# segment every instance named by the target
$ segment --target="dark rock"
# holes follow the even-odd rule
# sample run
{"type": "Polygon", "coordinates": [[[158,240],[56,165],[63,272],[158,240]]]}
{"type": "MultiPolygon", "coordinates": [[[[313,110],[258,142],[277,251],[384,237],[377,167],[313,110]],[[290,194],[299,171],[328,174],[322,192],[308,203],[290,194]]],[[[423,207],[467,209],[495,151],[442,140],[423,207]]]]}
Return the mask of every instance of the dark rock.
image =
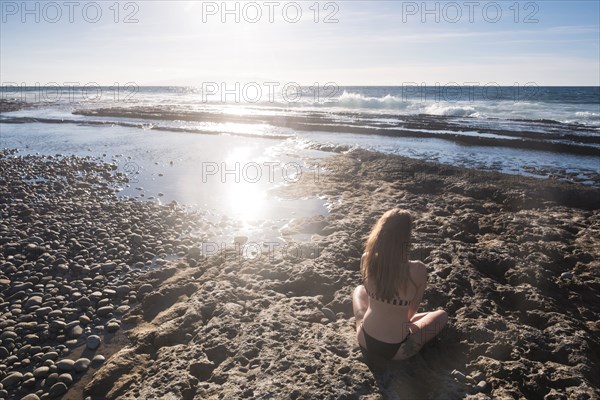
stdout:
{"type": "Polygon", "coordinates": [[[102,364],[105,360],[105,356],[99,354],[99,355],[94,356],[93,360],[92,358],[92,363],[93,365],[97,365],[102,364]]]}
{"type": "Polygon", "coordinates": [[[36,368],[33,372],[33,375],[37,378],[44,378],[48,376],[50,369],[50,368],[46,366],[36,368]]]}
{"type": "Polygon", "coordinates": [[[111,305],[107,305],[109,306],[104,306],[97,309],[96,312],[97,315],[102,318],[102,317],[106,317],[113,313],[114,309],[115,308],[111,305]]]}
{"type": "Polygon", "coordinates": [[[4,388],[10,388],[15,386],[19,383],[20,383],[23,378],[23,374],[19,372],[12,372],[3,379],[0,382],[4,388]]]}
{"type": "Polygon", "coordinates": [[[193,363],[189,366],[189,371],[191,375],[197,378],[201,381],[208,381],[210,378],[214,369],[217,368],[215,364],[207,360],[193,363]]]}
{"type": "Polygon", "coordinates": [[[154,289],[152,285],[150,284],[144,284],[140,286],[137,291],[137,297],[140,298],[145,294],[153,291],[154,289]]]}
{"type": "Polygon", "coordinates": [[[58,382],[53,385],[50,389],[49,394],[50,398],[57,398],[61,396],[67,392],[68,388],[66,384],[62,382],[58,382]]]}
{"type": "Polygon", "coordinates": [[[325,307],[320,310],[324,313],[323,314],[331,321],[334,322],[337,320],[337,316],[335,314],[331,309],[325,307]]]}
{"type": "Polygon", "coordinates": [[[120,325],[119,322],[113,321],[112,321],[108,323],[107,324],[105,327],[106,331],[110,333],[113,333],[119,330],[120,329],[120,325]]]}
{"type": "Polygon", "coordinates": [[[70,359],[64,359],[57,362],[56,365],[60,370],[65,371],[71,371],[73,368],[75,361],[70,359]]]}
{"type": "Polygon", "coordinates": [[[87,337],[86,342],[87,348],[91,350],[95,350],[99,346],[101,342],[101,338],[99,336],[95,335],[91,335],[87,337]]]}
{"type": "Polygon", "coordinates": [[[73,367],[74,370],[79,373],[86,371],[88,369],[91,362],[88,358],[79,358],[75,363],[73,367]]]}
{"type": "Polygon", "coordinates": [[[80,337],[83,333],[83,328],[79,325],[75,325],[69,330],[68,335],[71,338],[76,338],[80,337]]]}
{"type": "Polygon", "coordinates": [[[43,300],[41,296],[30,296],[32,297],[28,298],[24,305],[24,308],[27,310],[35,306],[38,306],[42,304],[43,300]]]}
{"type": "Polygon", "coordinates": [[[70,386],[73,382],[74,379],[70,373],[61,373],[58,378],[58,382],[61,382],[68,386],[70,386]]]}

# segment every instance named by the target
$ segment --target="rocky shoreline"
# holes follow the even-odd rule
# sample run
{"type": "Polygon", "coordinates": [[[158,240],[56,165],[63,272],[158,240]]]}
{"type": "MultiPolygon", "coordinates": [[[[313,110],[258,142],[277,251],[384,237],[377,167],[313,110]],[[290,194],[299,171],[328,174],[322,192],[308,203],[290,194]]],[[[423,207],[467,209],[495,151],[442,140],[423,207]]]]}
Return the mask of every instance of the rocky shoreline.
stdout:
{"type": "Polygon", "coordinates": [[[1,177],[0,308],[0,397],[15,399],[32,392],[40,398],[57,398],[72,386],[64,398],[125,399],[290,398],[294,399],[483,398],[521,397],[547,399],[594,398],[599,395],[600,357],[600,190],[581,185],[483,172],[362,151],[354,151],[323,159],[323,173],[317,177],[305,175],[300,183],[281,188],[281,197],[325,196],[331,204],[330,215],[293,221],[285,228],[313,236],[286,249],[255,250],[251,257],[234,247],[205,258],[196,240],[186,234],[206,223],[200,214],[192,218],[177,206],[117,199],[113,186],[124,179],[110,165],[76,157],[0,156],[1,177]],[[443,334],[412,359],[383,368],[366,364],[355,340],[350,293],[360,281],[358,270],[364,239],[373,223],[385,210],[403,206],[416,214],[413,257],[429,264],[429,282],[422,309],[430,310],[441,307],[448,311],[451,321],[443,334]],[[91,335],[99,335],[101,343],[95,350],[85,349],[91,335]],[[115,333],[122,335],[109,355],[107,343],[115,333]],[[99,353],[108,359],[102,364],[90,362],[99,353]],[[76,372],[86,363],[90,360],[87,372],[76,372]],[[167,262],[169,254],[181,257],[167,262]]]}
{"type": "MultiPolygon", "coordinates": [[[[399,123],[381,124],[376,116],[361,115],[362,122],[354,121],[357,115],[347,114],[351,121],[345,121],[343,128],[345,133],[383,135],[399,137],[440,138],[466,145],[478,146],[507,147],[584,155],[599,155],[600,151],[596,145],[600,144],[600,139],[589,132],[589,128],[575,124],[562,124],[556,121],[529,121],[545,125],[545,132],[527,131],[509,131],[498,129],[479,127],[477,136],[462,134],[464,129],[449,122],[452,118],[435,115],[405,115],[397,116],[403,121],[399,123]],[[364,120],[374,119],[372,125],[364,126],[364,120]]],[[[193,111],[166,111],[160,108],[132,107],[124,108],[112,107],[89,110],[75,110],[75,115],[129,118],[152,120],[205,121],[203,122],[258,124],[267,123],[274,126],[290,127],[298,131],[322,131],[337,132],[341,129],[339,123],[327,113],[314,112],[306,116],[296,116],[290,115],[283,119],[279,116],[251,115],[240,116],[193,111]]]]}
{"type": "Polygon", "coordinates": [[[185,232],[202,222],[201,218],[188,220],[189,215],[174,203],[167,206],[116,198],[115,185],[125,184],[127,178],[112,165],[100,163],[95,159],[61,156],[15,156],[13,151],[3,151],[0,155],[0,213],[3,217],[0,226],[0,398],[17,399],[30,392],[30,399],[59,397],[98,366],[127,340],[120,330],[123,325],[122,316],[154,287],[138,283],[138,278],[149,270],[166,264],[166,254],[186,254],[188,244],[182,238],[185,232]]]}

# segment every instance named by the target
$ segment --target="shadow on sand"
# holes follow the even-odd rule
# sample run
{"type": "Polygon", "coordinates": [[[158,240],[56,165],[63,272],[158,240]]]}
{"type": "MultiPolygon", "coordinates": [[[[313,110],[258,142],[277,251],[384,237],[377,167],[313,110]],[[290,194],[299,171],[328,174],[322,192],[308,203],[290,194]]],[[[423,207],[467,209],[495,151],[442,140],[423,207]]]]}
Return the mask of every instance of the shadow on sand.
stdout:
{"type": "Polygon", "coordinates": [[[363,353],[363,357],[385,399],[454,399],[463,398],[472,391],[471,387],[455,378],[452,374],[453,370],[465,371],[465,364],[467,357],[467,345],[459,343],[456,339],[456,334],[453,328],[449,325],[439,337],[425,345],[419,353],[407,360],[399,361],[387,361],[371,357],[363,353]]]}

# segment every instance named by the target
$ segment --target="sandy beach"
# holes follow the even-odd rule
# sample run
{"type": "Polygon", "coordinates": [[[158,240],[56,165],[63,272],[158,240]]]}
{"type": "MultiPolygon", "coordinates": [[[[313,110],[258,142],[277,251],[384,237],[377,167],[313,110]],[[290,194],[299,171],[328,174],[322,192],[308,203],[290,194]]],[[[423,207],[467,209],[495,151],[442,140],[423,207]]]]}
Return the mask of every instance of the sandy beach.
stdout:
{"type": "Polygon", "coordinates": [[[278,246],[237,238],[218,254],[206,256],[197,240],[185,234],[208,223],[201,214],[191,215],[174,203],[164,205],[116,198],[114,186],[125,178],[110,165],[79,157],[16,156],[5,150],[0,159],[2,178],[0,277],[1,396],[5,398],[178,399],[236,398],[348,399],[413,398],[596,398],[599,388],[599,253],[600,222],[598,189],[582,185],[478,171],[358,150],[324,159],[322,174],[304,175],[301,182],[279,188],[280,197],[324,196],[332,206],[328,215],[291,219],[282,235],[302,234],[308,239],[278,246]],[[416,213],[412,257],[428,264],[429,283],[421,310],[446,309],[451,320],[442,335],[412,359],[382,367],[368,364],[356,344],[350,294],[360,280],[359,261],[370,227],[383,212],[396,206],[416,213]]]}

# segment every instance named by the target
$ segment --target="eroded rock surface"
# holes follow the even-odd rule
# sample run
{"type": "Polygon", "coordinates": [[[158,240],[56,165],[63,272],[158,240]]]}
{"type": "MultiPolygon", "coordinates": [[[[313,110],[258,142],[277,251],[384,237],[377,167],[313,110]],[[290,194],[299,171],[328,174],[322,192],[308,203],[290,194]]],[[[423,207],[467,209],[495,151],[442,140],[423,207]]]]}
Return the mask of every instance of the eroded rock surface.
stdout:
{"type": "Polygon", "coordinates": [[[479,172],[366,152],[353,152],[326,160],[327,174],[285,188],[286,195],[317,194],[329,197],[332,212],[319,225],[310,242],[301,245],[316,250],[305,257],[289,253],[247,260],[230,251],[189,264],[183,259],[142,278],[154,287],[125,318],[136,327],[129,332],[132,344],[114,356],[99,370],[85,392],[98,398],[148,399],[273,398],[309,399],[452,398],[596,398],[599,386],[600,317],[600,219],[598,190],[575,185],[479,172]],[[413,257],[429,264],[429,282],[422,309],[444,308],[450,315],[449,325],[439,338],[425,347],[416,357],[384,369],[367,365],[356,344],[350,294],[359,281],[359,261],[366,235],[380,214],[393,207],[404,207],[415,213],[413,257]]]}

